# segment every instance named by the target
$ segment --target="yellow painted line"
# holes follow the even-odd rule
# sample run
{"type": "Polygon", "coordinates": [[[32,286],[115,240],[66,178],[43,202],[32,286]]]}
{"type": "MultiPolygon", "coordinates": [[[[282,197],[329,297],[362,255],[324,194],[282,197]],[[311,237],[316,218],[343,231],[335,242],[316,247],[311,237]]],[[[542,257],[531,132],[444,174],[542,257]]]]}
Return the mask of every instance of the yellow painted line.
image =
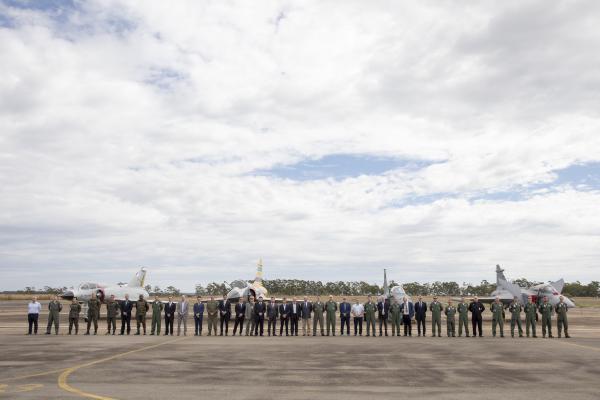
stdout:
{"type": "Polygon", "coordinates": [[[89,362],[71,367],[64,370],[58,378],[58,387],[66,391],[83,397],[101,400],[115,400],[114,398],[102,396],[82,391],[68,384],[67,380],[70,375],[77,370],[125,356],[131,354],[156,348],[164,345],[169,344],[187,339],[187,337],[184,337],[148,346],[118,354],[112,356],[89,362]]]}
{"type": "Polygon", "coordinates": [[[64,371],[66,369],[64,368],[60,369],[57,369],[44,372],[27,375],[14,377],[10,378],[2,379],[1,382],[7,382],[17,380],[26,379],[28,378],[41,376],[48,375],[64,371]]]}

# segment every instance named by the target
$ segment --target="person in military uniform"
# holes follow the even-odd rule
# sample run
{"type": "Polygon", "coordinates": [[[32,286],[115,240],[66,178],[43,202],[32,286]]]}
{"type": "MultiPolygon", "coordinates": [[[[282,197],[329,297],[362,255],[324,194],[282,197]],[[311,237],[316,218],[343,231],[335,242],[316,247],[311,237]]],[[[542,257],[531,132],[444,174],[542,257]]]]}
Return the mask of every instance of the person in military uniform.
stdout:
{"type": "Polygon", "coordinates": [[[337,303],[333,300],[333,296],[331,294],[328,301],[325,306],[326,314],[326,326],[327,336],[331,335],[330,334],[330,329],[331,327],[331,332],[333,336],[335,336],[336,324],[336,319],[337,303]]]}
{"type": "Polygon", "coordinates": [[[392,330],[392,336],[400,336],[401,313],[401,306],[396,298],[394,298],[390,310],[392,330]]]}
{"type": "Polygon", "coordinates": [[[60,311],[62,311],[62,305],[58,299],[58,296],[54,295],[48,305],[48,311],[49,309],[47,328],[46,334],[50,336],[52,325],[54,325],[55,330],[55,334],[58,335],[60,318],[60,311]]]}
{"type": "Polygon", "coordinates": [[[561,295],[559,298],[559,303],[555,306],[555,311],[557,315],[557,324],[558,338],[561,338],[562,328],[564,327],[565,338],[570,338],[568,331],[568,323],[567,316],[568,308],[564,301],[564,297],[561,295]]]}
{"type": "Polygon", "coordinates": [[[499,297],[496,297],[494,301],[490,306],[490,310],[492,313],[492,333],[493,337],[496,337],[497,328],[496,330],[497,325],[499,325],[500,331],[500,337],[504,337],[504,333],[503,329],[504,325],[504,309],[503,305],[500,301],[499,297]]]}
{"type": "Polygon", "coordinates": [[[509,310],[511,314],[511,337],[515,338],[514,337],[515,329],[515,324],[518,328],[519,337],[523,337],[523,333],[521,319],[522,306],[519,301],[517,296],[514,296],[513,302],[509,305],[509,310]]]}
{"type": "Polygon", "coordinates": [[[93,321],[94,327],[94,335],[97,334],[99,314],[100,314],[100,307],[101,303],[96,297],[96,293],[92,293],[90,300],[88,302],[88,311],[87,330],[85,335],[90,335],[90,328],[93,321]]]}
{"type": "Polygon", "coordinates": [[[459,315],[458,336],[461,337],[463,328],[464,326],[466,337],[469,337],[468,320],[468,315],[469,307],[465,300],[465,296],[461,296],[461,302],[457,306],[457,310],[459,315]]]}
{"type": "Polygon", "coordinates": [[[254,307],[255,303],[254,301],[254,297],[250,297],[246,302],[245,315],[245,336],[254,336],[255,324],[254,307]]]}
{"type": "Polygon", "coordinates": [[[553,338],[552,331],[551,320],[553,308],[549,302],[547,296],[544,296],[543,302],[539,307],[539,311],[542,315],[542,333],[545,339],[547,331],[549,338],[553,338]]]}
{"type": "Polygon", "coordinates": [[[218,303],[214,300],[214,296],[211,296],[209,300],[206,305],[208,321],[208,336],[211,336],[213,331],[215,336],[217,335],[217,320],[219,308],[218,303]]]}
{"type": "Polygon", "coordinates": [[[137,302],[136,303],[136,322],[137,330],[135,335],[140,335],[140,324],[143,328],[143,335],[146,335],[146,315],[149,308],[148,302],[144,299],[141,293],[137,302]]]}
{"type": "Polygon", "coordinates": [[[155,298],[151,305],[152,309],[151,331],[150,335],[154,335],[156,332],[156,335],[160,335],[161,329],[161,325],[162,313],[164,306],[157,295],[155,295],[155,298]]]}
{"type": "Polygon", "coordinates": [[[323,317],[324,309],[324,305],[321,301],[319,296],[317,296],[317,300],[313,304],[313,335],[311,336],[316,336],[317,330],[317,322],[320,328],[321,336],[324,336],[324,315],[323,317]]]}
{"type": "Polygon", "coordinates": [[[107,318],[107,330],[106,335],[111,334],[111,326],[112,328],[112,335],[115,335],[116,328],[116,324],[117,316],[119,312],[119,303],[115,300],[115,296],[111,295],[109,300],[106,302],[107,318]]]}
{"type": "Polygon", "coordinates": [[[537,313],[537,305],[533,301],[532,296],[528,296],[528,301],[524,308],[526,316],[526,333],[527,337],[530,337],[530,327],[531,329],[532,337],[537,339],[536,332],[536,325],[538,316],[537,313]]]}
{"type": "Polygon", "coordinates": [[[366,336],[370,336],[370,328],[372,331],[372,336],[375,337],[376,335],[375,319],[375,315],[377,308],[375,303],[373,303],[371,295],[368,295],[368,301],[364,305],[364,315],[366,326],[366,336]]]}
{"type": "Polygon", "coordinates": [[[447,336],[450,337],[455,337],[456,331],[455,321],[455,317],[457,310],[455,306],[453,305],[453,301],[449,300],[447,306],[444,311],[447,321],[447,336]]]}
{"type": "Polygon", "coordinates": [[[81,311],[81,306],[78,301],[78,300],[74,298],[71,303],[70,305],[69,316],[69,329],[68,334],[71,335],[72,333],[72,328],[75,327],[75,333],[77,336],[78,332],[79,322],[79,315],[81,311]]]}
{"type": "Polygon", "coordinates": [[[443,307],[441,303],[437,301],[437,296],[433,296],[433,300],[430,304],[429,309],[432,315],[432,337],[436,337],[436,326],[437,328],[437,336],[441,338],[441,315],[443,311],[443,307]]]}

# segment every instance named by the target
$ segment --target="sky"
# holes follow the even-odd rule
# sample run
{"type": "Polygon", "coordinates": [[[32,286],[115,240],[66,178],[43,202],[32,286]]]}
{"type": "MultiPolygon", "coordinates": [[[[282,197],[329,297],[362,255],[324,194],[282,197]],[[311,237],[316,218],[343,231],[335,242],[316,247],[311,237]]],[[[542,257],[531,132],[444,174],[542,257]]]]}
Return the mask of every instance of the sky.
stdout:
{"type": "Polygon", "coordinates": [[[395,282],[450,280],[464,282],[494,281],[495,264],[503,265],[508,277],[543,281],[559,279],[588,281],[600,279],[600,17],[600,1],[407,2],[383,1],[240,1],[0,0],[0,291],[33,286],[71,286],[83,281],[127,282],[142,265],[148,269],[148,284],[193,291],[194,285],[253,278],[257,259],[263,258],[265,279],[358,280],[381,284],[383,267],[395,282]]]}

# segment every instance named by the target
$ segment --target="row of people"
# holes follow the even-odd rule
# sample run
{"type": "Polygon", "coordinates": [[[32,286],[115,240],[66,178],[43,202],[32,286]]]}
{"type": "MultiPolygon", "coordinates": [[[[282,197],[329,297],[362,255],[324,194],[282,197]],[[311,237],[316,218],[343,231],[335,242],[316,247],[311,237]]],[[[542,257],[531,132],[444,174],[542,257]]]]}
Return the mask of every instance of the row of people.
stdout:
{"type": "MultiPolygon", "coordinates": [[[[363,305],[356,300],[352,305],[345,298],[338,304],[331,295],[326,303],[321,301],[319,296],[313,303],[305,296],[302,302],[294,298],[289,303],[286,298],[278,304],[273,297],[267,303],[261,296],[256,303],[253,298],[235,304],[232,311],[232,304],[224,295],[222,300],[216,301],[212,295],[205,305],[200,295],[191,307],[185,295],[176,304],[171,297],[164,303],[157,297],[150,303],[141,296],[135,303],[126,295],[124,301],[116,301],[113,296],[106,302],[107,328],[106,334],[115,335],[118,314],[121,318],[120,335],[130,334],[132,312],[135,307],[136,335],[146,335],[146,314],[152,309],[151,335],[160,335],[163,316],[165,324],[165,335],[173,335],[174,321],[177,316],[177,333],[187,335],[187,321],[190,309],[193,313],[195,335],[202,335],[205,310],[208,321],[208,336],[217,335],[217,326],[221,336],[229,334],[229,325],[233,315],[234,322],[232,335],[263,336],[266,321],[268,336],[277,336],[277,326],[280,336],[298,336],[301,321],[303,336],[311,336],[311,319],[312,323],[312,336],[317,336],[318,331],[323,336],[335,335],[338,311],[341,325],[341,335],[350,335],[350,321],[352,317],[355,336],[363,336],[363,322],[366,326],[366,336],[376,336],[376,321],[379,322],[379,336],[388,336],[388,324],[391,324],[391,336],[400,336],[403,325],[403,336],[412,336],[413,319],[416,323],[418,336],[426,336],[426,313],[431,312],[432,336],[441,337],[442,315],[446,316],[446,331],[448,337],[462,336],[463,332],[469,338],[468,313],[471,312],[472,337],[482,337],[482,314],[485,310],[483,303],[476,297],[468,304],[463,296],[456,306],[451,299],[444,307],[435,296],[430,304],[425,303],[420,296],[414,304],[405,297],[401,302],[381,298],[375,303],[370,295],[363,305]],[[458,316],[458,330],[455,324],[458,316]]],[[[531,299],[523,306],[516,296],[508,308],[511,315],[511,336],[515,337],[515,327],[519,337],[523,337],[521,314],[525,312],[526,336],[536,338],[536,328],[539,310],[542,316],[542,335],[552,338],[552,314],[556,311],[558,336],[561,337],[563,328],[566,338],[570,337],[568,333],[567,306],[562,295],[558,304],[554,308],[545,296],[539,307],[531,299]]],[[[492,314],[492,336],[504,337],[505,307],[497,297],[490,307],[492,314]]],[[[93,294],[87,305],[87,336],[93,324],[93,335],[97,334],[101,303],[93,294]]],[[[48,306],[49,312],[46,334],[50,334],[53,326],[57,335],[62,305],[56,295],[48,306]]],[[[81,305],[75,298],[69,308],[69,334],[78,334],[81,305]]],[[[28,306],[29,334],[37,334],[37,323],[41,306],[34,297],[28,306]]]]}

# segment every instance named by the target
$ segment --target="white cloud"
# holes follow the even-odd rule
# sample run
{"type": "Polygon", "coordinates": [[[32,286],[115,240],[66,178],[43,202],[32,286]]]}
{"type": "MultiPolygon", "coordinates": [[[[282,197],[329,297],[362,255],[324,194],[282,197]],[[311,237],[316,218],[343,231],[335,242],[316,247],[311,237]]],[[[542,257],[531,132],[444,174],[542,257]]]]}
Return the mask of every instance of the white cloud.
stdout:
{"type": "Polygon", "coordinates": [[[600,146],[598,111],[598,33],[592,17],[596,2],[510,2],[500,6],[443,7],[434,1],[416,5],[352,2],[334,2],[188,3],[96,1],[60,13],[0,6],[11,27],[0,28],[0,178],[0,266],[3,288],[74,283],[82,279],[123,280],[140,265],[149,266],[151,283],[192,288],[194,283],[251,276],[254,260],[264,257],[267,277],[380,280],[380,268],[391,267],[393,280],[492,279],[494,263],[506,264],[508,274],[536,279],[594,279],[600,245],[596,207],[600,191],[557,187],[519,201],[473,200],[469,194],[509,191],[516,187],[553,182],[556,170],[579,162],[599,162],[600,146]],[[347,179],[299,182],[252,175],[253,171],[334,153],[371,154],[440,161],[423,169],[347,179]],[[421,204],[410,201],[413,196],[430,196],[439,200],[421,204]]]}

